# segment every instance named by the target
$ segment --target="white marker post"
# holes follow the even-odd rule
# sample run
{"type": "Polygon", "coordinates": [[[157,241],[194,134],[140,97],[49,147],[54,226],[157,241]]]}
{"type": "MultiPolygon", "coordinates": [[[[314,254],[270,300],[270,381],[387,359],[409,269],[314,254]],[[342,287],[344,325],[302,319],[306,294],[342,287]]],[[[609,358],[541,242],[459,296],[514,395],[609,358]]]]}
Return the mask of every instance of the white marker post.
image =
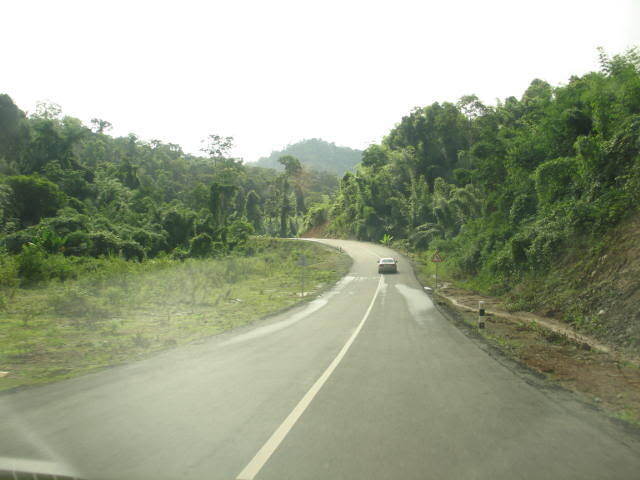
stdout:
{"type": "Polygon", "coordinates": [[[305,297],[304,296],[304,279],[305,281],[304,274],[305,267],[307,264],[307,259],[306,257],[303,253],[298,260],[298,264],[301,268],[301,298],[305,297]]]}
{"type": "Polygon", "coordinates": [[[438,286],[438,264],[442,262],[443,260],[440,255],[438,250],[436,250],[431,260],[435,265],[435,286],[434,291],[436,291],[438,286]]]}
{"type": "Polygon", "coordinates": [[[485,328],[485,314],[484,301],[479,301],[479,309],[478,324],[478,328],[483,329],[485,328]]]}

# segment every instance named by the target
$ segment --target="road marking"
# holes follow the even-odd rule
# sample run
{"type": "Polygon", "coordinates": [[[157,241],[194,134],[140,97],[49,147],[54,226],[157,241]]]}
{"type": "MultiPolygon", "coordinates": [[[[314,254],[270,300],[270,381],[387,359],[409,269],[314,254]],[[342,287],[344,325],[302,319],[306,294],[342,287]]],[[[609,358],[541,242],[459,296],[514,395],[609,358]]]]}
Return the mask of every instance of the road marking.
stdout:
{"type": "Polygon", "coordinates": [[[431,300],[423,291],[409,287],[403,284],[398,283],[394,286],[404,298],[406,304],[412,318],[419,324],[424,325],[425,319],[428,318],[427,313],[436,309],[431,300]]]}
{"type": "Polygon", "coordinates": [[[259,327],[246,333],[238,335],[218,345],[221,347],[246,341],[255,339],[287,328],[312,314],[326,305],[331,297],[341,292],[343,288],[357,277],[348,275],[344,277],[327,293],[311,302],[302,310],[292,315],[286,319],[263,327],[259,327]]]}
{"type": "Polygon", "coordinates": [[[358,335],[369,316],[378,295],[384,282],[384,277],[380,274],[380,279],[373,297],[362,319],[356,329],[338,354],[327,368],[291,412],[237,477],[236,480],[253,480],[275,451],[315,397],[330,376],[337,367],[358,335]]]}

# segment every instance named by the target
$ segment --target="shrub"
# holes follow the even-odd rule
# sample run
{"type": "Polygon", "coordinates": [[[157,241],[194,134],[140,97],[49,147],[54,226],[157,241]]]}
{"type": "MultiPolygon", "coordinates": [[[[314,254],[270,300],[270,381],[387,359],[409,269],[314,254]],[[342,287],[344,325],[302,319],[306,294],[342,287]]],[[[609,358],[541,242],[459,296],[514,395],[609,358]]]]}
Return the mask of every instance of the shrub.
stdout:
{"type": "Polygon", "coordinates": [[[531,195],[519,195],[514,199],[509,212],[509,218],[511,222],[518,223],[525,219],[535,216],[537,204],[535,196],[531,195]]]}
{"type": "Polygon", "coordinates": [[[66,208],[58,212],[59,216],[48,219],[43,222],[48,226],[56,233],[61,236],[65,236],[72,232],[80,230],[87,230],[87,227],[89,220],[87,216],[78,213],[74,210],[70,208],[66,208]]]}
{"type": "Polygon", "coordinates": [[[517,233],[510,241],[511,255],[515,263],[520,264],[526,263],[528,259],[527,255],[527,251],[531,245],[531,238],[523,233],[517,233]]]}
{"type": "Polygon", "coordinates": [[[201,233],[190,240],[190,246],[189,255],[193,257],[203,257],[211,255],[214,251],[213,240],[209,235],[205,233],[201,233]]]}
{"type": "Polygon", "coordinates": [[[10,299],[14,293],[19,284],[19,267],[15,256],[9,255],[5,253],[0,253],[0,300],[10,299]]]}
{"type": "Polygon", "coordinates": [[[74,231],[66,236],[63,243],[63,251],[65,255],[81,256],[90,254],[92,242],[91,241],[90,236],[87,232],[81,231],[74,231]]]}
{"type": "Polygon", "coordinates": [[[249,238],[254,232],[253,226],[248,222],[244,220],[239,219],[232,222],[229,226],[229,233],[228,237],[229,245],[232,248],[240,247],[245,245],[249,238]]]}
{"type": "Polygon", "coordinates": [[[53,216],[62,205],[64,201],[64,196],[57,185],[42,177],[35,175],[21,175],[19,176],[7,177],[6,182],[11,188],[13,192],[12,199],[13,208],[16,215],[25,225],[32,225],[38,223],[42,217],[53,216]]]}
{"type": "Polygon", "coordinates": [[[547,161],[538,166],[534,173],[535,186],[538,197],[541,204],[549,204],[561,200],[566,197],[575,195],[579,188],[577,170],[578,172],[579,164],[576,158],[559,158],[547,161]]]}
{"type": "Polygon", "coordinates": [[[123,241],[121,244],[121,249],[122,253],[127,260],[133,259],[138,261],[142,261],[145,256],[144,248],[138,243],[134,241],[123,241]]]}
{"type": "Polygon", "coordinates": [[[132,232],[131,237],[134,241],[143,246],[148,256],[154,257],[162,251],[166,251],[168,247],[166,239],[166,236],[149,230],[140,228],[141,229],[136,229],[132,232]]]}
{"type": "Polygon", "coordinates": [[[190,252],[187,250],[181,247],[176,247],[171,254],[171,258],[175,259],[176,260],[181,260],[181,261],[186,259],[190,257],[190,252]]]}
{"type": "Polygon", "coordinates": [[[38,231],[38,236],[35,243],[41,246],[46,252],[51,253],[56,253],[60,252],[63,246],[64,241],[61,237],[56,234],[56,232],[47,227],[43,227],[38,231]]]}
{"type": "Polygon", "coordinates": [[[23,246],[22,251],[17,257],[18,271],[24,285],[31,285],[48,279],[46,272],[46,252],[40,247],[32,243],[28,243],[23,246]]]}
{"type": "Polygon", "coordinates": [[[117,254],[121,246],[121,241],[115,234],[105,231],[95,232],[90,234],[91,246],[91,255],[96,257],[102,255],[108,256],[109,255],[117,254]]]}
{"type": "Polygon", "coordinates": [[[329,209],[329,205],[323,204],[316,204],[311,206],[307,212],[304,219],[304,226],[307,230],[321,225],[325,223],[328,219],[329,209]]]}
{"type": "Polygon", "coordinates": [[[35,230],[31,229],[26,229],[5,236],[3,240],[3,244],[6,249],[9,253],[16,254],[21,253],[23,246],[29,243],[35,243],[37,236],[35,230]]]}

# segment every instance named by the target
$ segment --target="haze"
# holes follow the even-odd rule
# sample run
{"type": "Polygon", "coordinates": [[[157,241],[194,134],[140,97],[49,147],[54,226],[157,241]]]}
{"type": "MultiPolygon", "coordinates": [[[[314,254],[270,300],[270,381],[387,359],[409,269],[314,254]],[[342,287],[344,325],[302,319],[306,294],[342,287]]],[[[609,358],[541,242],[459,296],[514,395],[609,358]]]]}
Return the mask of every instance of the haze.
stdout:
{"type": "Polygon", "coordinates": [[[640,42],[640,1],[587,1],[519,2],[508,1],[392,2],[281,1],[259,2],[135,2],[39,1],[3,2],[0,40],[4,46],[0,92],[9,94],[22,109],[32,110],[38,101],[47,100],[60,104],[64,112],[88,122],[93,116],[111,121],[115,136],[134,132],[144,140],[157,139],[180,144],[187,152],[198,153],[201,139],[210,133],[235,136],[235,155],[250,161],[303,138],[317,137],[355,148],[363,148],[380,138],[412,108],[438,101],[454,101],[463,94],[475,93],[487,104],[510,95],[520,96],[532,79],[541,78],[555,85],[566,82],[571,74],[581,74],[597,68],[597,46],[602,46],[612,55],[640,42]]]}

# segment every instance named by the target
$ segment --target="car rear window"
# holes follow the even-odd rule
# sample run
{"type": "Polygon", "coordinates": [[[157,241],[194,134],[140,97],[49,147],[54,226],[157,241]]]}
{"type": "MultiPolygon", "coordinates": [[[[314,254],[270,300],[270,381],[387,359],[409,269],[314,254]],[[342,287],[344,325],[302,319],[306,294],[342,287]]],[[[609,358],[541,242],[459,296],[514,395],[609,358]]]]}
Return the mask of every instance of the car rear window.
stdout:
{"type": "Polygon", "coordinates": [[[382,259],[381,262],[382,263],[388,264],[395,263],[395,260],[393,259],[382,259]]]}

